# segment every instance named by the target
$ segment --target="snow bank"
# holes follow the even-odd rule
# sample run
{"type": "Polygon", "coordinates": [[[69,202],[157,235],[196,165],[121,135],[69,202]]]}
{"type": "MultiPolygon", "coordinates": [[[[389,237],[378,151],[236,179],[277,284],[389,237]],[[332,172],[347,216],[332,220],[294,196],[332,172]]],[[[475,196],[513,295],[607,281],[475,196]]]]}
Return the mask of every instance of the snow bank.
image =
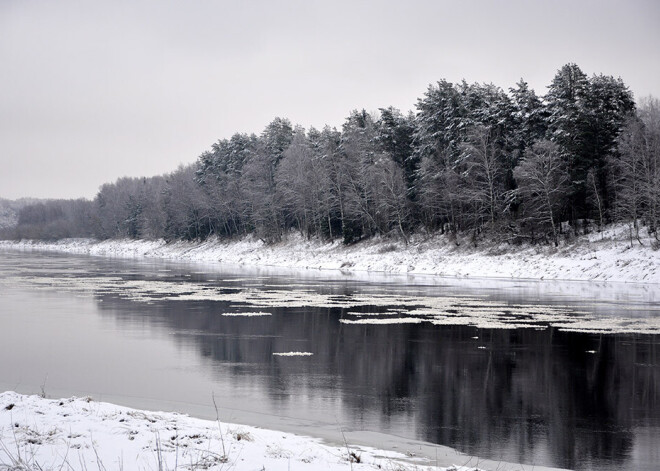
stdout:
{"type": "MultiPolygon", "coordinates": [[[[0,393],[0,469],[64,469],[69,470],[106,469],[139,470],[154,469],[221,470],[357,470],[443,470],[468,471],[478,469],[459,466],[440,468],[432,467],[426,459],[415,458],[409,454],[347,444],[336,446],[326,445],[315,439],[271,430],[198,419],[175,413],[142,411],[95,401],[88,398],[74,398],[54,400],[8,392],[0,393]]],[[[524,469],[514,464],[512,469],[524,469]]]]}
{"type": "Polygon", "coordinates": [[[345,247],[338,241],[329,243],[317,240],[308,240],[295,233],[278,244],[268,245],[250,236],[236,241],[209,240],[195,243],[134,240],[108,240],[70,239],[53,242],[21,241],[0,241],[0,248],[59,251],[70,253],[125,257],[152,257],[199,261],[217,261],[229,264],[311,269],[332,269],[346,271],[366,271],[405,274],[422,274],[455,277],[472,277],[606,281],[660,283],[660,250],[654,250],[652,242],[648,237],[643,246],[636,241],[631,245],[627,227],[620,224],[600,233],[594,233],[558,247],[536,246],[486,245],[475,247],[468,240],[455,242],[439,235],[431,238],[414,237],[408,245],[398,240],[373,239],[345,247]]]}

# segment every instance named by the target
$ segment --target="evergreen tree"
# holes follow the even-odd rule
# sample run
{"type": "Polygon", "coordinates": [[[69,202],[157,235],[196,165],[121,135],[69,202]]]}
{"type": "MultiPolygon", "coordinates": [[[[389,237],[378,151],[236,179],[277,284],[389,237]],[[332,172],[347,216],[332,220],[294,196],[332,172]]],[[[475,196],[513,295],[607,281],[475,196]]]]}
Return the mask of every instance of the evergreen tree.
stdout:
{"type": "Polygon", "coordinates": [[[381,151],[388,153],[392,159],[404,172],[408,189],[412,192],[415,176],[419,163],[418,157],[413,155],[413,138],[415,127],[414,119],[414,114],[403,115],[398,109],[391,107],[380,109],[380,117],[377,122],[377,126],[378,134],[376,139],[381,151]]]}
{"type": "Polygon", "coordinates": [[[616,140],[626,119],[635,110],[632,95],[620,79],[616,80],[611,77],[596,76],[589,80],[576,64],[567,64],[558,71],[546,96],[548,114],[548,134],[551,140],[559,145],[571,182],[571,189],[566,210],[568,218],[574,223],[578,218],[589,217],[592,209],[587,203],[589,194],[588,175],[593,170],[596,191],[600,193],[605,208],[609,206],[610,198],[605,191],[607,177],[605,163],[610,153],[614,151],[616,140]]]}
{"type": "Polygon", "coordinates": [[[294,130],[289,119],[277,117],[270,123],[269,123],[261,135],[261,139],[264,150],[269,157],[274,171],[285,150],[289,147],[293,138],[294,130]]]}
{"type": "Polygon", "coordinates": [[[516,85],[516,88],[509,88],[512,98],[513,113],[512,118],[513,123],[512,140],[511,146],[513,151],[514,166],[518,164],[524,153],[533,143],[545,137],[547,129],[547,114],[544,106],[541,100],[536,94],[534,90],[529,88],[528,83],[521,79],[516,85]]]}
{"type": "Polygon", "coordinates": [[[459,154],[459,147],[463,140],[465,123],[464,119],[466,112],[463,99],[452,83],[442,80],[435,85],[430,85],[423,98],[419,99],[417,105],[416,126],[414,134],[414,156],[420,161],[425,157],[429,157],[442,165],[443,161],[454,158],[459,154]]]}
{"type": "Polygon", "coordinates": [[[608,192],[609,169],[607,165],[608,159],[616,152],[617,140],[627,120],[633,115],[635,104],[631,93],[621,79],[615,79],[611,76],[597,75],[590,79],[589,86],[584,105],[585,121],[584,154],[589,166],[587,173],[587,202],[592,202],[591,206],[598,210],[599,215],[608,211],[611,203],[611,198],[608,192]]]}

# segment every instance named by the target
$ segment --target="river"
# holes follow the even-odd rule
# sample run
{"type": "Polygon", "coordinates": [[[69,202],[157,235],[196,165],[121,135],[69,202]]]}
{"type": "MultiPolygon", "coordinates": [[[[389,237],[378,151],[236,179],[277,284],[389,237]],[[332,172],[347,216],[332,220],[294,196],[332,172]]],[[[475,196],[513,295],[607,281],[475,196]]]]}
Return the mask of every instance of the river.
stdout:
{"type": "Polygon", "coordinates": [[[250,268],[156,260],[133,260],[32,252],[2,251],[0,263],[0,389],[58,397],[79,395],[144,409],[175,410],[206,418],[216,418],[216,405],[223,420],[327,437],[342,431],[371,431],[453,447],[466,454],[511,462],[585,470],[652,470],[660,463],[660,291],[655,285],[495,280],[468,280],[250,268]]]}

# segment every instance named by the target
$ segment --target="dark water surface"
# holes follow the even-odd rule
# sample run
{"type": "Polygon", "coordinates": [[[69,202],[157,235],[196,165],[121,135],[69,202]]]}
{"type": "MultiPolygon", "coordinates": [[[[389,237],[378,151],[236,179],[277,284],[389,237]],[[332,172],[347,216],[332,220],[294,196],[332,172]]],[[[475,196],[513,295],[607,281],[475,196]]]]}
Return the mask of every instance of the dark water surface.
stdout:
{"type": "Polygon", "coordinates": [[[325,429],[370,430],[450,446],[468,454],[506,461],[589,470],[653,470],[660,464],[660,340],[660,297],[657,287],[584,283],[518,282],[372,276],[346,276],[329,273],[262,270],[150,260],[142,261],[8,251],[0,253],[0,389],[38,394],[43,388],[48,396],[83,395],[140,408],[176,410],[214,419],[213,394],[224,420],[316,434],[325,429]],[[450,321],[424,313],[430,308],[447,311],[450,321]],[[310,352],[312,356],[276,356],[285,352],[310,352]],[[243,313],[270,314],[257,316],[225,316],[243,313]],[[554,315],[565,319],[559,323],[549,320],[554,315]]]}

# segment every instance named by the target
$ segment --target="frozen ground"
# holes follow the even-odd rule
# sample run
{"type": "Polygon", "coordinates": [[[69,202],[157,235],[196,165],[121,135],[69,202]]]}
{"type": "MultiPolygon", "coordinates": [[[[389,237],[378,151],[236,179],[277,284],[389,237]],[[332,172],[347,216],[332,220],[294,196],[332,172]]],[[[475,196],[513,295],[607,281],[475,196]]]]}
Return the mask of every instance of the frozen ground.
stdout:
{"type": "Polygon", "coordinates": [[[173,242],[137,240],[108,240],[70,239],[53,242],[24,241],[18,242],[0,241],[0,247],[45,250],[97,255],[131,257],[153,257],[202,261],[218,261],[231,264],[313,269],[336,269],[346,271],[363,271],[438,275],[442,276],[605,281],[660,283],[660,251],[656,241],[646,235],[642,240],[643,246],[636,240],[631,244],[627,225],[618,225],[599,233],[595,232],[559,247],[532,245],[521,246],[485,244],[475,247],[468,240],[451,241],[443,236],[424,238],[417,235],[407,246],[401,240],[374,239],[347,246],[338,241],[330,243],[317,240],[307,240],[296,234],[290,234],[284,241],[274,245],[267,245],[252,237],[231,241],[208,240],[204,242],[173,242]]]}
{"type": "Polygon", "coordinates": [[[175,413],[143,411],[95,401],[90,398],[48,399],[9,392],[0,393],[0,469],[17,470],[55,469],[60,470],[172,470],[176,469],[199,470],[382,470],[419,471],[442,470],[467,471],[479,469],[524,470],[522,465],[483,462],[476,468],[466,463],[475,459],[454,453],[448,458],[444,452],[433,461],[407,452],[386,451],[352,444],[328,445],[317,439],[252,427],[198,419],[175,413]],[[463,464],[445,465],[447,459],[459,459],[463,464]]]}

